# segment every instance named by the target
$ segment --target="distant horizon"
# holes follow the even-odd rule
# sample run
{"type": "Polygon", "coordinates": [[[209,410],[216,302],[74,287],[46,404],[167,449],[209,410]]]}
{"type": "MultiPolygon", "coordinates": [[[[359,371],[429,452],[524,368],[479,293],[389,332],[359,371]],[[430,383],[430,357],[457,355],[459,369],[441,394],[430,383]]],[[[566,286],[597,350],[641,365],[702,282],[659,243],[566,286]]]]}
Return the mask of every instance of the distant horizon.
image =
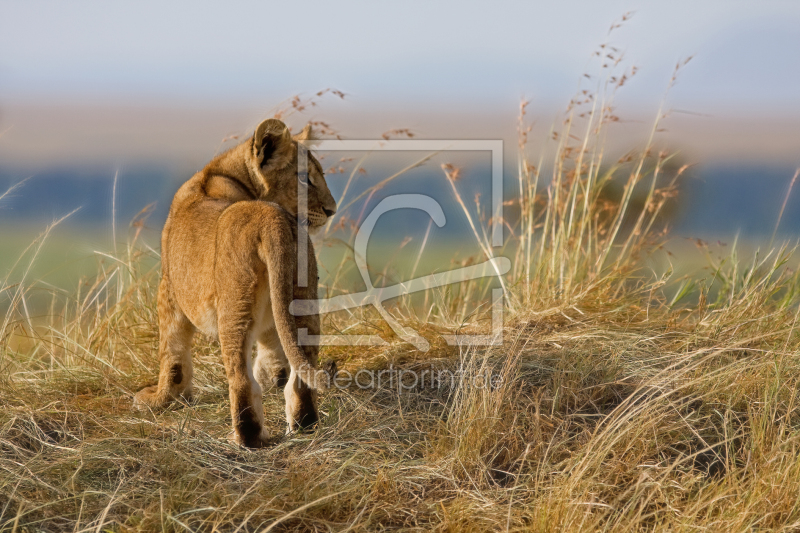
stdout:
{"type": "MultiPolygon", "coordinates": [[[[5,167],[40,168],[56,165],[94,165],[165,164],[200,168],[215,154],[230,147],[252,131],[253,126],[267,117],[278,101],[234,107],[204,107],[144,104],[28,104],[0,108],[0,160],[5,167]]],[[[505,142],[506,160],[514,160],[517,153],[517,124],[519,105],[449,108],[421,106],[410,109],[402,103],[365,106],[331,96],[310,111],[290,117],[286,122],[296,128],[309,121],[324,120],[346,138],[376,139],[395,128],[409,129],[418,139],[500,139],[505,142]]],[[[686,161],[692,163],[757,163],[800,166],[800,113],[766,116],[720,116],[676,110],[663,121],[655,139],[655,146],[680,152],[686,161]]],[[[644,147],[660,102],[638,107],[628,105],[621,96],[617,112],[622,121],[609,125],[612,131],[607,148],[612,156],[644,147]]],[[[549,149],[548,131],[562,117],[566,103],[550,104],[535,100],[530,100],[525,121],[534,128],[529,136],[528,152],[536,157],[549,149]]]]}

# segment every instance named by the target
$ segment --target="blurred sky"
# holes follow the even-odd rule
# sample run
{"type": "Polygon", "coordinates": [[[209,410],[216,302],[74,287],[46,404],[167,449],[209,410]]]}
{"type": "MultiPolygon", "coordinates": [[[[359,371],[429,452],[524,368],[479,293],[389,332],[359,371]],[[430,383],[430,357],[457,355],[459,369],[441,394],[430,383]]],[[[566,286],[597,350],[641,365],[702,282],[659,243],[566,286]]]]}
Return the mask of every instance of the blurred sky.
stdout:
{"type": "Polygon", "coordinates": [[[609,25],[627,11],[635,11],[633,19],[610,37],[642,70],[641,92],[661,92],[675,60],[695,53],[696,62],[682,80],[681,97],[699,105],[745,105],[768,110],[800,107],[800,1],[635,1],[481,2],[467,1],[339,2],[143,1],[129,2],[4,0],[0,13],[0,88],[6,97],[180,99],[211,100],[281,96],[333,86],[362,99],[475,100],[516,99],[522,94],[557,98],[574,87],[577,72],[597,45],[606,40],[609,25]]]}
{"type": "MultiPolygon", "coordinates": [[[[237,122],[211,125],[215,138],[234,127],[249,127],[277,102],[296,93],[310,94],[328,86],[347,92],[348,107],[334,109],[344,116],[360,116],[362,121],[379,120],[400,128],[403,117],[425,132],[424,120],[413,115],[448,111],[452,116],[485,116],[504,110],[513,116],[522,95],[533,100],[532,109],[547,116],[551,107],[564,108],[598,44],[607,42],[625,51],[627,61],[641,70],[620,98],[633,110],[655,110],[677,60],[694,55],[669,97],[671,107],[713,118],[684,129],[712,137],[740,130],[757,140],[763,137],[758,127],[775,137],[764,141],[765,150],[784,139],[786,159],[800,133],[794,126],[800,113],[800,1],[673,0],[665,1],[608,0],[601,2],[563,0],[548,2],[490,2],[458,1],[348,2],[140,1],[132,2],[8,0],[0,2],[0,131],[12,128],[0,146],[0,156],[31,153],[47,120],[60,132],[76,115],[87,119],[84,142],[120,129],[112,123],[133,123],[149,109],[156,116],[136,133],[154,132],[156,144],[164,142],[155,131],[175,136],[159,110],[191,109],[193,114],[238,108],[237,122]],[[631,19],[609,36],[609,26],[627,12],[634,12],[631,19]],[[115,111],[124,107],[134,113],[113,118],[115,111]],[[734,127],[725,120],[745,120],[734,127]]],[[[463,130],[455,118],[451,127],[428,128],[427,134],[451,136],[463,130]]],[[[193,128],[214,122],[211,117],[197,116],[193,128]]],[[[502,125],[513,135],[513,121],[502,125]]]]}

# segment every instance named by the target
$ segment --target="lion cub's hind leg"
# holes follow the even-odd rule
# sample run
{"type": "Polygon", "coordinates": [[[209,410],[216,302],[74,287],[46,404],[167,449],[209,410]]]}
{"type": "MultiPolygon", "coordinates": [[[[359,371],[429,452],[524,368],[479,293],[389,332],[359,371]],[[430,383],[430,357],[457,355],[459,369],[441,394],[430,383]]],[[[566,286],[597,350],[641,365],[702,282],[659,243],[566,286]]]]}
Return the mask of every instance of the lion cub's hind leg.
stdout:
{"type": "Polygon", "coordinates": [[[220,307],[219,326],[219,339],[228,381],[231,412],[235,441],[241,445],[252,448],[258,448],[271,444],[272,440],[266,432],[264,425],[264,416],[261,387],[257,382],[254,375],[252,352],[254,341],[253,322],[249,319],[250,309],[245,309],[248,302],[227,300],[219,302],[220,307]]]}
{"type": "MultiPolygon", "coordinates": [[[[254,372],[256,380],[264,391],[276,386],[284,389],[285,407],[287,422],[287,434],[300,429],[311,428],[318,420],[314,392],[300,379],[298,374],[293,370],[287,358],[276,329],[272,326],[258,337],[257,348],[257,356],[254,363],[254,372]]],[[[305,322],[305,317],[297,317],[298,326],[315,328],[312,317],[310,324],[305,322]]],[[[316,360],[316,347],[304,347],[305,351],[310,351],[312,360],[316,360]]]]}
{"type": "Polygon", "coordinates": [[[254,371],[256,380],[264,391],[276,386],[283,389],[289,380],[290,366],[285,354],[276,330],[273,328],[259,336],[257,343],[257,354],[254,366],[254,371]]]}
{"type": "Polygon", "coordinates": [[[256,264],[238,263],[230,257],[255,247],[253,235],[247,231],[236,232],[232,231],[221,236],[218,242],[217,256],[225,260],[219,262],[228,266],[224,269],[219,268],[215,271],[217,300],[217,317],[218,335],[228,383],[234,439],[238,444],[252,448],[259,448],[273,443],[264,426],[264,415],[262,399],[263,392],[254,375],[253,347],[261,332],[257,300],[258,295],[263,293],[259,283],[259,270],[256,264]]]}
{"type": "Polygon", "coordinates": [[[159,380],[157,385],[149,386],[139,391],[134,398],[134,407],[141,409],[157,409],[164,408],[176,399],[192,400],[192,386],[193,368],[191,356],[192,341],[195,330],[193,325],[169,295],[167,282],[163,277],[159,287],[158,303],[159,325],[159,380]]]}

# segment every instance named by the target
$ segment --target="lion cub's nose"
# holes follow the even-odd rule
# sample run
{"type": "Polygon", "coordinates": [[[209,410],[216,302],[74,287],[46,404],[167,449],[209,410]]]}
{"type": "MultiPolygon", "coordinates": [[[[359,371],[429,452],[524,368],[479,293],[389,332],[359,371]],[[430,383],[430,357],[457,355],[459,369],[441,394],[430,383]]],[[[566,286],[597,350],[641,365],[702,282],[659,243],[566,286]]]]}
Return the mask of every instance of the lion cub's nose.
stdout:
{"type": "Polygon", "coordinates": [[[335,208],[333,209],[328,209],[330,208],[323,207],[323,210],[325,214],[329,217],[333,216],[335,214],[336,210],[335,208]]]}

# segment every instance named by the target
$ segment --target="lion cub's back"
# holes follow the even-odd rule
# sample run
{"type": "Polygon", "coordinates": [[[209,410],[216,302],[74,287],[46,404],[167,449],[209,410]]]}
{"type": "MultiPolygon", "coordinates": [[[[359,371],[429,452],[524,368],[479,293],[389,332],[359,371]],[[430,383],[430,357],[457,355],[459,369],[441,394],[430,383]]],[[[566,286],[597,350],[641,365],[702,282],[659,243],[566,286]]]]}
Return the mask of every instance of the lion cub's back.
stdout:
{"type": "Polygon", "coordinates": [[[232,203],[206,197],[199,185],[198,175],[184,184],[175,195],[162,236],[162,273],[170,287],[171,294],[183,312],[196,327],[207,334],[216,335],[216,327],[214,283],[214,270],[217,226],[220,216],[232,203]]]}

